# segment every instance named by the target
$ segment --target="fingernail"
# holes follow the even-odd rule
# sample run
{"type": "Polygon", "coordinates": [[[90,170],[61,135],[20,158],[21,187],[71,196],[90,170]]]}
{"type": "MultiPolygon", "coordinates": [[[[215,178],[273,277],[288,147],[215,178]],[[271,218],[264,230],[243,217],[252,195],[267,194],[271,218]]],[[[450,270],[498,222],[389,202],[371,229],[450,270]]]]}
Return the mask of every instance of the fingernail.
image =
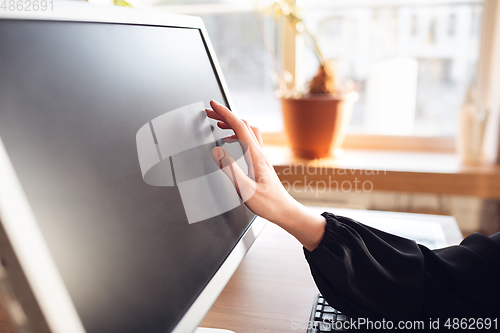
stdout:
{"type": "Polygon", "coordinates": [[[218,150],[217,148],[218,152],[219,159],[221,159],[225,157],[225,153],[224,150],[219,148],[218,150]]]}
{"type": "Polygon", "coordinates": [[[219,105],[221,104],[214,100],[211,101],[217,105],[219,105]]]}
{"type": "Polygon", "coordinates": [[[223,157],[224,159],[225,153],[222,149],[218,148],[217,149],[219,163],[219,167],[222,169],[223,167],[222,162],[223,157]]]}

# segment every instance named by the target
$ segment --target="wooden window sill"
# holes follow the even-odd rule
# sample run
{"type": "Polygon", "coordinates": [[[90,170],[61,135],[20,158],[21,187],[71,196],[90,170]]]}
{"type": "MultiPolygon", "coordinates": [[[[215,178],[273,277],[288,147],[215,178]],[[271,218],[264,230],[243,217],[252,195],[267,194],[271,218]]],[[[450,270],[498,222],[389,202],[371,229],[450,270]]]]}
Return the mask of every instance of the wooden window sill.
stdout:
{"type": "MultiPolygon", "coordinates": [[[[342,147],[349,149],[382,150],[411,151],[430,152],[455,153],[455,137],[427,137],[405,136],[400,136],[365,134],[347,134],[342,147]]],[[[284,132],[263,132],[262,136],[265,144],[287,146],[287,140],[284,132]]]]}
{"type": "Polygon", "coordinates": [[[457,155],[452,153],[407,151],[393,151],[345,149],[341,155],[336,158],[327,158],[316,160],[304,160],[293,157],[289,148],[284,145],[275,145],[265,144],[264,149],[282,182],[289,186],[302,186],[321,187],[335,182],[339,185],[346,181],[352,184],[370,182],[373,186],[373,190],[388,191],[411,192],[438,194],[475,196],[483,198],[500,199],[500,166],[483,164],[471,166],[462,165],[457,155]]]}

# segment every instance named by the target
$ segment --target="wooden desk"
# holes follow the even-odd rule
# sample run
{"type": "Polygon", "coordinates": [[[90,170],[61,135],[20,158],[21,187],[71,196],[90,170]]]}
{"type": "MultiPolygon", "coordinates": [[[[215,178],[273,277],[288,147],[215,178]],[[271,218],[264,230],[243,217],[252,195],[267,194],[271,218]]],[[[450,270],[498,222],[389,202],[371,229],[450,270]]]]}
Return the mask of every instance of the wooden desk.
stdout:
{"type": "MultiPolygon", "coordinates": [[[[309,267],[304,257],[301,244],[293,237],[283,230],[272,223],[268,223],[211,309],[200,326],[229,329],[239,333],[251,332],[255,333],[284,332],[305,332],[305,330],[291,330],[291,320],[307,322],[309,317],[314,296],[318,291],[310,274],[309,267]]],[[[449,244],[458,244],[462,237],[453,217],[428,215],[329,208],[309,207],[319,214],[325,211],[329,211],[339,215],[351,217],[363,223],[381,226],[385,223],[390,229],[390,224],[397,227],[406,224],[414,227],[419,224],[425,225],[431,222],[439,223],[443,229],[446,240],[449,244]]],[[[14,332],[4,311],[0,304],[0,333],[7,333],[14,332]]]]}
{"type": "MultiPolygon", "coordinates": [[[[251,332],[257,333],[280,332],[305,332],[305,330],[293,330],[291,325],[293,320],[306,323],[309,317],[314,296],[318,291],[310,274],[309,267],[304,257],[302,247],[298,241],[283,230],[272,223],[268,223],[207,315],[200,326],[227,329],[240,333],[251,332]]],[[[446,240],[449,244],[455,244],[461,242],[462,236],[453,217],[416,214],[310,207],[319,214],[324,211],[330,211],[338,215],[348,216],[367,224],[371,221],[378,223],[390,223],[397,227],[407,222],[414,227],[419,221],[423,224],[431,222],[439,223],[443,229],[446,240]]]]}
{"type": "Polygon", "coordinates": [[[500,199],[500,165],[490,165],[462,166],[456,154],[398,151],[386,151],[346,149],[343,154],[336,158],[327,158],[319,160],[304,160],[293,157],[288,147],[267,145],[264,149],[282,182],[291,185],[303,186],[307,183],[312,182],[312,186],[324,186],[321,182],[328,184],[332,181],[337,181],[339,185],[346,181],[352,184],[356,181],[360,181],[360,185],[367,180],[373,184],[373,190],[380,191],[411,192],[421,193],[474,196],[492,199],[500,199]]]}

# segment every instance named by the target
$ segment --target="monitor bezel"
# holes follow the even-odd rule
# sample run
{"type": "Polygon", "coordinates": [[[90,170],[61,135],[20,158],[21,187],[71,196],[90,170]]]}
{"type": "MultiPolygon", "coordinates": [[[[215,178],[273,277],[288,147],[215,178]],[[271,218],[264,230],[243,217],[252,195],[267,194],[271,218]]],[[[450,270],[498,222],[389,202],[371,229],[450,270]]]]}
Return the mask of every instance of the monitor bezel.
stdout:
{"type": "MultiPolygon", "coordinates": [[[[0,288],[3,292],[6,305],[17,326],[23,331],[27,329],[40,332],[81,333],[85,332],[83,325],[45,242],[38,224],[2,141],[0,132],[0,200],[0,239],[4,240],[0,245],[0,254],[5,267],[0,264],[0,288]]],[[[201,35],[227,105],[233,110],[233,102],[230,95],[221,69],[202,19],[198,17],[109,6],[100,6],[78,1],[54,1],[54,11],[23,12],[13,11],[0,12],[0,19],[84,22],[139,25],[198,29],[201,35]]],[[[194,331],[220,294],[260,232],[264,228],[266,221],[258,217],[252,222],[216,273],[179,322],[172,332],[179,333],[194,331]]]]}

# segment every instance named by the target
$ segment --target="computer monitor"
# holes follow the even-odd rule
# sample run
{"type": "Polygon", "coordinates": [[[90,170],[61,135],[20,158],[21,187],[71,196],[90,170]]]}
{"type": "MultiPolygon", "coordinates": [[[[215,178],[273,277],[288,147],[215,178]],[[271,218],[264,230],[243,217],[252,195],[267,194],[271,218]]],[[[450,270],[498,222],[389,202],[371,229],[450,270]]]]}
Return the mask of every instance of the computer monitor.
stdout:
{"type": "Polygon", "coordinates": [[[223,145],[232,152],[244,168],[243,150],[238,143],[227,143],[222,139],[226,134],[205,116],[204,109],[212,98],[232,108],[231,98],[201,18],[114,7],[93,6],[83,2],[56,2],[42,11],[10,10],[0,11],[0,221],[0,287],[13,319],[22,331],[71,333],[190,332],[196,328],[226,284],[265,223],[245,207],[228,178],[224,177],[210,156],[212,147],[223,145]]]}

